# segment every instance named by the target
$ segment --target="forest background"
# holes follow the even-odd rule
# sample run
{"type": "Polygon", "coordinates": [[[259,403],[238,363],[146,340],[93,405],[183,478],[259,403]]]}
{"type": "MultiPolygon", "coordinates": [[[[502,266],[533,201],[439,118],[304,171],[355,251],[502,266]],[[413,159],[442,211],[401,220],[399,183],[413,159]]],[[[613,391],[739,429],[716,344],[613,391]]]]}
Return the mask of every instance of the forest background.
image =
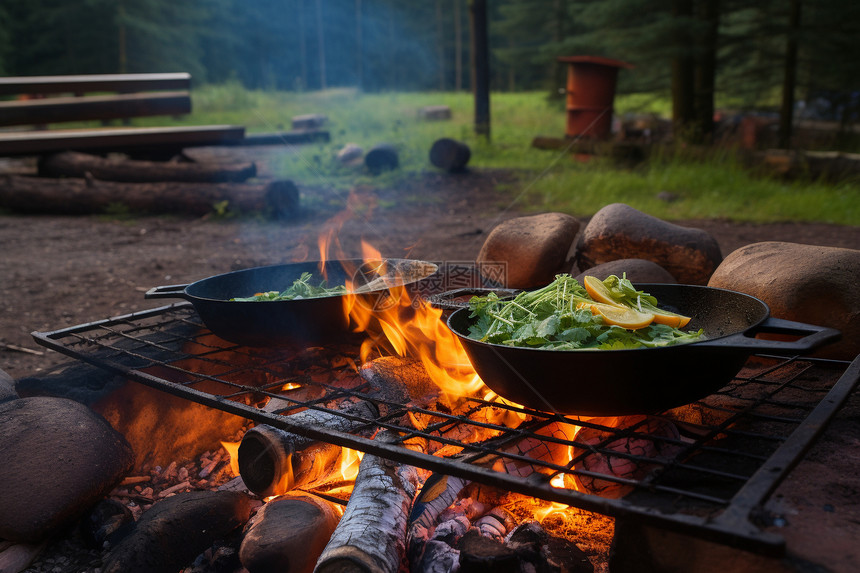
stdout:
{"type": "Polygon", "coordinates": [[[621,74],[618,92],[648,94],[671,101],[676,130],[698,140],[710,136],[716,106],[766,114],[799,115],[851,124],[858,118],[860,95],[860,2],[847,0],[589,0],[247,0],[0,0],[0,75],[161,72],[182,71],[191,73],[197,85],[236,82],[249,89],[307,91],[349,86],[365,91],[458,91],[472,89],[470,26],[476,4],[485,4],[489,31],[490,83],[492,91],[545,91],[551,98],[563,94],[565,68],[555,60],[560,56],[588,54],[622,60],[635,66],[635,73],[621,74]]]}

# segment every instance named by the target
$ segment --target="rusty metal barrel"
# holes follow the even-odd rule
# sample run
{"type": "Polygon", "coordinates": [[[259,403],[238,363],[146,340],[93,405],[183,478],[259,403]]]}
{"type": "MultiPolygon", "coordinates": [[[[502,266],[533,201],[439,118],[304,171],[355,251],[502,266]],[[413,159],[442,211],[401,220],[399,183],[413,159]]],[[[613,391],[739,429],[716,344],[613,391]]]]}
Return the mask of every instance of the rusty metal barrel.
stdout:
{"type": "Polygon", "coordinates": [[[632,69],[632,65],[622,61],[595,56],[566,56],[557,58],[559,62],[568,63],[566,111],[567,109],[566,136],[572,138],[604,139],[609,136],[611,130],[613,107],[618,72],[620,68],[632,69]]]}

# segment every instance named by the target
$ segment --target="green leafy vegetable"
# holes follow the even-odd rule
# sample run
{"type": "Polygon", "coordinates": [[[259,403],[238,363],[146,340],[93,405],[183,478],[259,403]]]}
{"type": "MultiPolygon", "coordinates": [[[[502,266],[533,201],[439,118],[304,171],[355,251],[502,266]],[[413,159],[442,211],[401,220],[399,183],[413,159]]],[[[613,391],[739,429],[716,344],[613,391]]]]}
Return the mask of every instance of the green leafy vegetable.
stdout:
{"type": "Polygon", "coordinates": [[[346,287],[343,285],[332,287],[326,287],[324,282],[317,286],[309,284],[313,274],[305,272],[288,288],[283,291],[269,291],[256,294],[250,297],[240,297],[229,299],[232,301],[242,302],[273,301],[294,300],[330,296],[343,294],[347,292],[346,287]]]}
{"type": "MultiPolygon", "coordinates": [[[[569,275],[562,274],[546,287],[532,291],[523,291],[511,300],[502,300],[494,293],[481,297],[473,297],[470,302],[471,316],[476,320],[470,328],[469,337],[484,342],[513,346],[558,350],[595,349],[627,349],[664,346],[700,340],[703,336],[703,330],[688,332],[663,324],[653,323],[633,331],[608,323],[598,314],[592,314],[591,307],[595,303],[583,286],[569,275]]],[[[654,297],[635,289],[625,277],[612,284],[617,288],[619,304],[635,301],[630,306],[644,310],[657,307],[657,301],[654,297]]]]}

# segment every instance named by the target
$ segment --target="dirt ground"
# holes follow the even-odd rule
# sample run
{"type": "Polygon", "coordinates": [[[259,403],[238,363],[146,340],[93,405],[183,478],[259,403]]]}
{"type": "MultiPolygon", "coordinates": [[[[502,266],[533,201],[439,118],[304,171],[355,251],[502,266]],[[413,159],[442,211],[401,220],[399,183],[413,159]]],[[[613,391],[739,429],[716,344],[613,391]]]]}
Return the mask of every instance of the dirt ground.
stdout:
{"type": "MultiPolygon", "coordinates": [[[[15,379],[47,369],[69,359],[37,345],[30,336],[32,331],[50,331],[166,304],[164,300],[145,300],[144,293],[153,286],[186,283],[241,268],[319,258],[318,237],[333,229],[343,252],[331,251],[329,256],[359,257],[362,238],[386,256],[453,262],[473,262],[489,231],[502,220],[523,214],[511,191],[501,192],[497,185],[511,181],[511,175],[501,171],[473,171],[457,175],[433,172],[419,174],[398,189],[361,188],[351,195],[318,186],[300,186],[304,208],[295,220],[274,222],[252,217],[234,219],[169,216],[114,217],[103,215],[75,216],[0,214],[0,367],[15,379]]],[[[724,255],[748,243],[771,240],[856,248],[860,245],[860,227],[844,227],[821,224],[737,224],[724,221],[698,220],[675,223],[705,229],[717,239],[724,255]]]]}

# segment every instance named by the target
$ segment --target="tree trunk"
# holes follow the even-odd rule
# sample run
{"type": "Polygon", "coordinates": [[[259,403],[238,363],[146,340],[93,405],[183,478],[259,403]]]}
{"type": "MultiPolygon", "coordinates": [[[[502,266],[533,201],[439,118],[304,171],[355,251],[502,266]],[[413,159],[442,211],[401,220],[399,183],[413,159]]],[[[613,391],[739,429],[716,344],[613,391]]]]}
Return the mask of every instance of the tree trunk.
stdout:
{"type": "Polygon", "coordinates": [[[475,104],[475,133],[490,140],[490,96],[489,43],[487,21],[487,0],[471,0],[470,9],[470,18],[472,34],[473,76],[474,80],[473,84],[475,104]]]}
{"type": "Polygon", "coordinates": [[[720,0],[701,0],[699,5],[698,18],[705,27],[705,32],[698,41],[700,48],[697,54],[694,75],[694,106],[695,122],[694,140],[698,143],[707,143],[712,141],[714,129],[714,97],[715,91],[716,57],[718,46],[718,32],[720,12],[720,0]]]}
{"type": "Polygon", "coordinates": [[[326,73],[325,40],[323,26],[324,21],[322,15],[322,0],[316,0],[315,4],[316,6],[317,33],[318,43],[318,52],[320,71],[320,89],[324,91],[327,89],[326,73]]]}
{"type": "Polygon", "coordinates": [[[435,4],[436,34],[438,68],[439,70],[439,90],[444,92],[446,88],[445,86],[446,82],[445,50],[444,43],[444,24],[443,17],[442,0],[436,0],[435,4]]]}
{"type": "Polygon", "coordinates": [[[673,114],[673,129],[675,138],[682,140],[687,138],[689,129],[694,116],[694,99],[693,84],[694,66],[685,23],[678,22],[678,20],[688,20],[692,15],[692,0],[673,0],[672,7],[672,15],[676,19],[675,52],[672,62],[672,92],[673,114]]]}
{"type": "Polygon", "coordinates": [[[173,163],[127,160],[112,160],[98,156],[70,151],[45,156],[39,161],[38,170],[40,177],[85,177],[87,173],[96,180],[139,183],[144,182],[196,182],[200,183],[241,182],[256,176],[256,166],[252,163],[229,165],[191,163],[173,163]]]}
{"type": "Polygon", "coordinates": [[[226,202],[226,207],[232,211],[258,213],[270,211],[273,216],[280,218],[294,217],[298,214],[299,192],[293,183],[285,180],[256,185],[236,184],[177,183],[173,182],[131,184],[80,179],[51,179],[16,176],[6,176],[0,180],[0,206],[14,211],[30,213],[87,214],[107,212],[117,204],[136,212],[206,215],[216,210],[219,203],[226,202]]]}
{"type": "Polygon", "coordinates": [[[307,41],[305,32],[304,11],[304,0],[297,0],[297,16],[299,32],[299,49],[301,64],[301,80],[302,84],[301,89],[305,90],[308,89],[307,51],[307,41]]]}
{"type": "Polygon", "coordinates": [[[453,0],[454,26],[455,52],[455,91],[462,91],[462,58],[463,54],[462,45],[462,36],[461,7],[460,0],[453,0]]]}
{"type": "Polygon", "coordinates": [[[356,26],[356,81],[358,89],[362,91],[364,82],[363,73],[363,40],[362,17],[362,7],[361,0],[355,0],[356,26]]]}
{"type": "Polygon", "coordinates": [[[798,36],[800,32],[802,0],[791,0],[784,67],[784,73],[778,135],[778,146],[783,149],[790,149],[793,127],[794,95],[796,84],[798,49],[798,36]]]}

